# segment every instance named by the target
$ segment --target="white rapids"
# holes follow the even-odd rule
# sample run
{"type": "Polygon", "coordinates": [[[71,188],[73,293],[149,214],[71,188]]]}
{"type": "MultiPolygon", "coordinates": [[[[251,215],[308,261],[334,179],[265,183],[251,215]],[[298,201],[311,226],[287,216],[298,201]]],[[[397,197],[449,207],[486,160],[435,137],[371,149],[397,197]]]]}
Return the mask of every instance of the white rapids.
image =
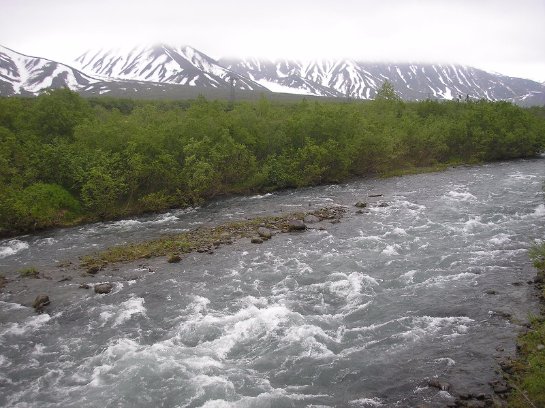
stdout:
{"type": "Polygon", "coordinates": [[[115,244],[266,213],[297,211],[335,204],[349,207],[343,222],[297,234],[281,234],[259,246],[244,242],[219,249],[213,256],[194,253],[175,266],[164,262],[147,275],[147,265],[120,265],[121,270],[136,272],[141,278],[116,284],[114,294],[83,297],[71,305],[40,315],[12,302],[8,292],[0,295],[0,405],[6,407],[356,407],[444,406],[454,398],[453,394],[427,386],[428,378],[446,378],[457,391],[490,392],[487,383],[495,377],[497,350],[513,353],[518,321],[523,321],[538,303],[528,282],[535,275],[528,257],[529,247],[545,238],[544,158],[451,169],[445,172],[352,183],[219,201],[200,208],[129,220],[92,225],[0,241],[0,268],[11,271],[31,263],[49,263],[115,244]],[[378,192],[384,195],[370,203],[364,214],[357,214],[352,204],[378,192]]]}

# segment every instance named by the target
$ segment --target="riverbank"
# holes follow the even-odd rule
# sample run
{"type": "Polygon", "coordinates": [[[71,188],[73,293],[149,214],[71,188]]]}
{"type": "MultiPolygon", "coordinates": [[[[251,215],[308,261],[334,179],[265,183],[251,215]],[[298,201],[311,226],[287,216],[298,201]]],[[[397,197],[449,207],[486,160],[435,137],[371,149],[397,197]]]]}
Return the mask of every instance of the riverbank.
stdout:
{"type": "Polygon", "coordinates": [[[545,144],[545,120],[534,112],[506,103],[471,102],[465,103],[424,101],[420,102],[374,101],[364,103],[310,102],[304,100],[296,104],[283,104],[265,100],[254,103],[240,103],[233,106],[200,98],[183,105],[161,101],[136,101],[121,111],[126,101],[89,101],[67,90],[56,90],[33,99],[0,98],[0,130],[5,136],[0,149],[0,234],[13,236],[21,232],[34,233],[48,227],[71,225],[94,220],[105,221],[196,205],[233,194],[264,193],[288,189],[341,183],[357,177],[414,172],[454,164],[465,164],[534,157],[543,151],[545,144]]]}
{"type": "MultiPolygon", "coordinates": [[[[132,209],[126,208],[123,212],[111,217],[105,219],[101,218],[94,214],[89,214],[71,219],[67,220],[62,217],[58,217],[52,225],[36,226],[29,228],[10,230],[0,228],[0,239],[5,239],[14,238],[20,235],[27,234],[43,233],[52,230],[64,228],[69,228],[101,222],[115,221],[135,217],[152,214],[160,214],[165,211],[170,210],[178,210],[191,208],[192,207],[160,207],[151,212],[133,208],[132,209]]],[[[447,163],[439,163],[432,166],[420,166],[400,167],[392,170],[349,178],[338,182],[351,182],[363,179],[383,179],[429,173],[443,172],[451,168],[462,166],[473,166],[486,164],[486,162],[471,161],[466,163],[457,161],[452,161],[447,163]]],[[[213,199],[218,200],[241,196],[249,197],[253,194],[265,194],[282,192],[297,188],[269,188],[265,190],[255,189],[227,193],[213,199]]],[[[298,188],[306,188],[311,187],[305,185],[298,188]]],[[[207,205],[211,200],[202,204],[207,205]]],[[[517,160],[519,159],[511,159],[505,161],[517,160]]]]}
{"type": "Polygon", "coordinates": [[[511,373],[508,376],[512,385],[512,393],[509,400],[510,406],[515,408],[532,407],[545,407],[545,401],[545,286],[545,243],[538,246],[531,252],[531,257],[537,270],[537,275],[534,281],[539,292],[540,299],[542,303],[542,309],[540,314],[532,317],[527,331],[518,338],[517,346],[518,352],[518,358],[513,364],[511,373]]]}

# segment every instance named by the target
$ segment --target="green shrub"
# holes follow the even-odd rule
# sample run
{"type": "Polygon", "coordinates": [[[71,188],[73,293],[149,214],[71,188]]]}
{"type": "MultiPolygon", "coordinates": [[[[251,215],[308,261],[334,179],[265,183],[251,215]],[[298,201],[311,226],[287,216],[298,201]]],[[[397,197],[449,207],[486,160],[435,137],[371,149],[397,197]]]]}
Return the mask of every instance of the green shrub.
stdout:
{"type": "Polygon", "coordinates": [[[39,277],[39,273],[37,269],[34,267],[26,267],[28,268],[20,269],[18,272],[21,277],[26,278],[37,278],[39,277]]]}

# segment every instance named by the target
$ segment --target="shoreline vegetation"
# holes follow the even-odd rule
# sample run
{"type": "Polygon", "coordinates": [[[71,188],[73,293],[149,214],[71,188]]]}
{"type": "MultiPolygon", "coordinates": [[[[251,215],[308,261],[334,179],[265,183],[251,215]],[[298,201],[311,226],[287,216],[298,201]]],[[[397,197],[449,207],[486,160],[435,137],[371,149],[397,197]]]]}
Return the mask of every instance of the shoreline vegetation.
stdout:
{"type": "Polygon", "coordinates": [[[541,243],[533,248],[530,255],[537,270],[537,274],[534,282],[538,290],[542,308],[540,315],[531,317],[528,330],[520,335],[517,342],[518,357],[508,368],[506,376],[511,387],[511,393],[509,399],[509,407],[517,408],[538,407],[545,407],[545,291],[545,243],[541,243]]]}
{"type": "Polygon", "coordinates": [[[343,182],[358,177],[399,175],[441,170],[450,166],[538,156],[545,148],[545,107],[525,109],[506,102],[403,102],[393,96],[373,101],[320,101],[274,102],[263,98],[255,102],[209,101],[202,97],[189,101],[147,101],[107,98],[86,99],[66,89],[47,91],[36,98],[0,98],[0,236],[11,236],[45,229],[120,218],[198,205],[221,196],[262,193],[286,189],[343,182]]]}
{"type": "Polygon", "coordinates": [[[323,221],[338,223],[347,209],[341,206],[330,206],[307,212],[288,213],[276,216],[257,217],[246,220],[231,222],[210,227],[201,227],[183,233],[167,235],[160,238],[146,241],[110,247],[103,251],[90,255],[81,258],[80,266],[86,269],[87,273],[96,274],[107,265],[122,262],[129,262],[144,259],[167,256],[169,263],[176,263],[181,261],[183,256],[192,252],[211,253],[220,246],[232,244],[239,239],[248,238],[255,244],[260,244],[279,233],[306,230],[308,224],[314,224],[323,229],[323,225],[318,225],[323,221]]]}

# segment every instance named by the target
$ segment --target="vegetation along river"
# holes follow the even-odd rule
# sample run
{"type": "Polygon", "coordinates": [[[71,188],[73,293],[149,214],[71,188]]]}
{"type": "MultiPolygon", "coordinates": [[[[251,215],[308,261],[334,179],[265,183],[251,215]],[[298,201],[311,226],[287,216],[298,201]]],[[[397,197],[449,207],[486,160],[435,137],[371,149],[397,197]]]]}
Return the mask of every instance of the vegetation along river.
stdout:
{"type": "Polygon", "coordinates": [[[217,249],[213,255],[193,252],[179,263],[167,263],[165,257],[112,266],[93,277],[75,273],[73,280],[21,279],[0,293],[0,406],[7,407],[310,407],[376,407],[445,406],[457,392],[492,393],[489,382],[497,379],[498,359],[515,354],[516,333],[538,305],[533,286],[527,283],[535,276],[527,250],[545,235],[544,158],[450,169],[444,172],[385,179],[365,179],[344,184],[218,201],[197,209],[51,231],[0,241],[0,271],[9,279],[16,279],[17,269],[34,266],[46,275],[63,262],[114,245],[249,217],[339,205],[349,208],[341,222],[297,233],[279,234],[259,246],[244,239],[217,249]],[[58,287],[46,311],[39,315],[31,308],[36,282],[58,287]],[[113,292],[102,295],[77,287],[85,280],[91,283],[115,281],[113,292]],[[428,385],[434,379],[451,383],[449,392],[428,385]],[[356,201],[369,201],[369,206],[358,215],[356,201]]]}

